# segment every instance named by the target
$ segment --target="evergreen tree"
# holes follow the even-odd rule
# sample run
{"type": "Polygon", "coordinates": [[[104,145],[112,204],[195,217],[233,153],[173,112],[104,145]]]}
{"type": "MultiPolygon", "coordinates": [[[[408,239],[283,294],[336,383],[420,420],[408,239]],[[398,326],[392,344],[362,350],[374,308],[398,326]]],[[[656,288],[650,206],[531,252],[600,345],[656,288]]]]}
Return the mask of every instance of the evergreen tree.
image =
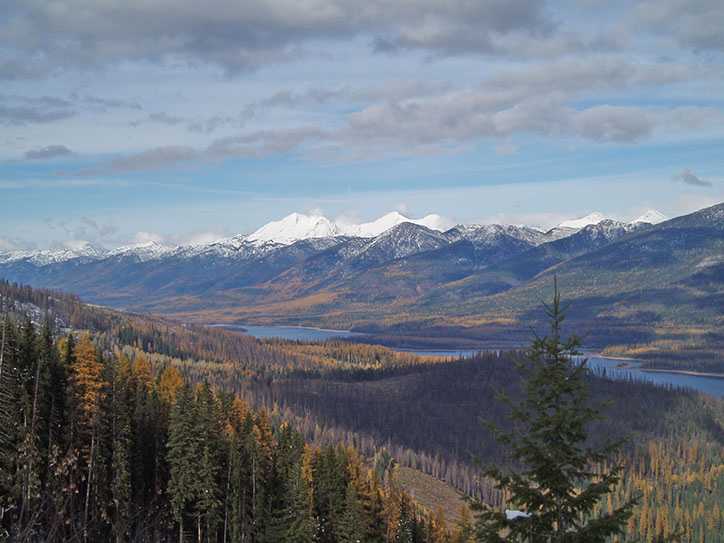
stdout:
{"type": "Polygon", "coordinates": [[[366,543],[385,543],[386,530],[384,514],[385,510],[383,496],[376,476],[373,470],[368,476],[363,486],[361,497],[365,510],[368,523],[365,538],[366,543]]]}
{"type": "Polygon", "coordinates": [[[0,533],[8,534],[15,518],[19,511],[22,491],[17,477],[17,471],[18,460],[17,451],[22,433],[22,418],[19,408],[19,402],[22,397],[21,382],[17,366],[17,359],[16,330],[13,322],[4,313],[0,333],[0,533]]]}
{"type": "Polygon", "coordinates": [[[634,504],[631,500],[620,507],[596,516],[593,511],[597,504],[617,486],[622,466],[617,466],[607,472],[595,470],[617,450],[621,443],[610,443],[593,450],[587,443],[589,424],[600,417],[599,411],[589,405],[585,379],[587,368],[585,363],[576,363],[574,357],[578,355],[579,340],[574,336],[564,340],[561,335],[564,314],[556,281],[552,305],[545,307],[551,326],[549,335],[534,340],[528,358],[528,364],[521,364],[520,370],[526,373],[523,384],[523,398],[519,404],[511,404],[513,428],[510,432],[495,431],[499,441],[510,447],[513,459],[522,468],[506,475],[497,469],[488,470],[487,475],[496,481],[498,489],[510,496],[509,503],[525,513],[509,520],[505,512],[486,510],[480,515],[477,529],[479,542],[520,541],[602,543],[612,536],[623,533],[634,504]]]}
{"type": "Polygon", "coordinates": [[[131,423],[128,402],[128,385],[129,371],[126,359],[120,358],[114,368],[111,391],[112,443],[111,480],[111,492],[113,504],[112,518],[113,530],[116,541],[120,543],[128,539],[130,527],[129,525],[131,490],[130,461],[131,423]]]}
{"type": "Polygon", "coordinates": [[[220,425],[220,414],[218,410],[218,405],[208,384],[206,383],[200,387],[196,404],[196,416],[194,432],[201,451],[196,451],[198,460],[194,471],[195,479],[194,484],[195,488],[197,527],[197,536],[199,543],[203,540],[201,534],[204,530],[208,541],[215,535],[221,503],[219,495],[219,476],[221,430],[220,425]]]}
{"type": "Polygon", "coordinates": [[[338,543],[362,543],[366,542],[366,535],[367,521],[364,508],[359,498],[356,489],[351,481],[347,486],[344,506],[344,510],[338,523],[337,529],[338,543]]]}
{"type": "Polygon", "coordinates": [[[217,480],[218,474],[218,466],[211,445],[207,443],[203,447],[203,451],[199,462],[197,466],[197,486],[196,490],[197,496],[197,511],[199,543],[202,541],[201,532],[201,527],[202,521],[207,541],[215,541],[216,527],[218,520],[218,513],[221,503],[219,497],[218,484],[217,480]]]}
{"type": "Polygon", "coordinates": [[[41,458],[40,427],[39,420],[41,407],[39,403],[41,380],[43,373],[43,358],[39,355],[38,340],[34,325],[27,315],[19,334],[17,367],[21,386],[18,406],[20,410],[22,419],[17,453],[18,483],[21,490],[21,499],[17,527],[19,531],[33,532],[32,523],[40,497],[41,485],[41,458]]]}
{"type": "Polygon", "coordinates": [[[229,500],[229,533],[231,541],[251,541],[253,528],[253,494],[254,488],[252,480],[252,449],[254,445],[254,422],[252,413],[247,412],[241,420],[235,420],[233,424],[229,458],[230,465],[229,500]]]}
{"type": "Polygon", "coordinates": [[[67,421],[67,390],[68,384],[67,367],[59,358],[57,354],[57,350],[53,349],[54,354],[50,355],[48,367],[48,378],[47,389],[45,393],[46,400],[48,407],[48,434],[47,445],[50,452],[54,448],[60,450],[64,450],[67,440],[65,432],[67,421]]]}
{"type": "Polygon", "coordinates": [[[188,385],[184,385],[179,391],[171,416],[169,427],[168,454],[168,460],[170,472],[170,479],[168,485],[168,493],[174,518],[178,525],[179,543],[182,543],[184,534],[184,516],[187,508],[193,500],[196,491],[194,476],[197,466],[197,441],[194,434],[194,400],[193,393],[188,385]]]}
{"type": "Polygon", "coordinates": [[[60,339],[55,346],[49,360],[47,389],[45,393],[45,401],[48,407],[47,441],[48,445],[46,490],[49,505],[47,517],[54,520],[49,523],[51,534],[54,530],[62,533],[61,525],[69,513],[74,492],[70,491],[80,480],[75,476],[78,466],[77,451],[71,447],[75,426],[69,423],[70,396],[68,379],[70,364],[75,361],[75,351],[73,336],[69,335],[60,339]]]}
{"type": "Polygon", "coordinates": [[[312,543],[316,541],[315,537],[317,530],[317,524],[312,513],[312,504],[308,485],[303,476],[302,469],[300,464],[296,464],[291,473],[288,488],[290,502],[289,507],[288,522],[283,541],[283,543],[312,543]]]}
{"type": "Polygon", "coordinates": [[[314,467],[314,492],[315,514],[319,521],[319,543],[336,543],[337,526],[344,510],[345,498],[348,481],[345,449],[328,446],[321,449],[317,455],[314,467]]]}
{"type": "Polygon", "coordinates": [[[396,523],[394,539],[394,543],[415,543],[416,525],[414,514],[408,496],[402,492],[399,492],[398,505],[398,513],[396,523]]]}

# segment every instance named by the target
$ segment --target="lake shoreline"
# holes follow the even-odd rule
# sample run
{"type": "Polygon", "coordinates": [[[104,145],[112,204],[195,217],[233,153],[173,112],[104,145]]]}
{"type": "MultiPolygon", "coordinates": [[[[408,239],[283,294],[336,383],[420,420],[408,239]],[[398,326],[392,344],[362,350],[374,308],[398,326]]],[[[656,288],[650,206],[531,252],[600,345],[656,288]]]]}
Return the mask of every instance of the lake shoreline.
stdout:
{"type": "Polygon", "coordinates": [[[699,372],[692,370],[677,370],[669,369],[647,368],[638,368],[640,371],[648,373],[664,373],[684,375],[692,376],[697,377],[703,377],[719,379],[724,379],[724,374],[719,373],[703,372],[699,372]]]}
{"type": "MultiPolygon", "coordinates": [[[[293,341],[312,342],[335,340],[378,345],[395,351],[430,357],[467,358],[480,351],[511,350],[520,350],[526,348],[528,344],[520,341],[499,342],[455,342],[454,338],[446,337],[440,338],[398,337],[363,334],[359,332],[298,326],[268,326],[237,324],[233,325],[221,324],[216,326],[261,339],[270,338],[279,338],[293,341]]],[[[615,379],[643,379],[655,385],[692,389],[717,397],[724,397],[724,375],[715,373],[641,367],[642,360],[629,357],[603,355],[599,349],[581,350],[580,359],[591,359],[591,367],[597,373],[604,373],[615,379]]]]}

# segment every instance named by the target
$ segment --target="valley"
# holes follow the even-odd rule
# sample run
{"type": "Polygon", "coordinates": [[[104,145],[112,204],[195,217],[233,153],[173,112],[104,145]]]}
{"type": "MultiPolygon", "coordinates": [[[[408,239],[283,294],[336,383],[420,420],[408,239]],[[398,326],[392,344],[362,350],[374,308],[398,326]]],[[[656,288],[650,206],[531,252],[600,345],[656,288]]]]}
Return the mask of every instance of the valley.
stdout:
{"type": "Polygon", "coordinates": [[[407,347],[502,347],[523,344],[542,321],[541,302],[555,274],[571,307],[569,318],[591,348],[605,349],[608,354],[630,356],[633,350],[649,367],[718,373],[724,371],[724,316],[724,203],[667,221],[653,211],[643,216],[657,222],[619,222],[595,214],[544,232],[530,227],[503,225],[460,225],[447,229],[434,216],[415,221],[394,213],[368,224],[342,227],[322,217],[294,214],[246,236],[237,236],[203,245],[171,248],[149,245],[124,248],[106,253],[90,248],[81,253],[0,253],[0,276],[40,287],[70,289],[88,301],[131,311],[161,314],[191,323],[238,323],[307,326],[348,329],[377,336],[380,342],[407,347]]]}
{"type": "MultiPolygon", "coordinates": [[[[696,391],[716,397],[724,398],[724,374],[695,372],[683,370],[665,370],[642,367],[641,361],[636,359],[607,357],[595,352],[585,353],[588,367],[596,374],[605,374],[609,379],[650,383],[661,387],[696,391]]],[[[367,344],[376,344],[376,336],[342,330],[335,330],[301,327],[279,326],[229,325],[215,325],[230,330],[234,330],[258,339],[278,339],[295,342],[322,342],[342,339],[367,344]]],[[[430,349],[418,348],[397,348],[392,345],[391,350],[423,357],[441,357],[450,359],[469,358],[479,353],[481,349],[467,348],[430,349]]],[[[519,344],[514,348],[524,348],[526,344],[519,344]]]]}

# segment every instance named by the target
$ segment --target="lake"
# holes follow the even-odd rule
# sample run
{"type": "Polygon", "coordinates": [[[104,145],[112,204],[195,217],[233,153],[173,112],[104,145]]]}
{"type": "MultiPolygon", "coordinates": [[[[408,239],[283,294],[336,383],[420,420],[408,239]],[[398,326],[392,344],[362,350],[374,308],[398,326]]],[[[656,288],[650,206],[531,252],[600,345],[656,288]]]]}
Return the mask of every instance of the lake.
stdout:
{"type": "Polygon", "coordinates": [[[341,330],[334,330],[308,327],[286,326],[269,326],[247,325],[211,325],[218,327],[235,330],[244,331],[249,335],[261,339],[277,338],[294,341],[321,341],[365,335],[363,334],[341,330]]]}
{"type": "MultiPolygon", "coordinates": [[[[607,358],[596,354],[587,354],[589,368],[597,372],[605,370],[607,375],[614,379],[632,379],[651,383],[662,386],[669,386],[693,389],[717,397],[724,397],[724,379],[713,377],[647,371],[640,368],[638,361],[607,358]],[[623,363],[627,367],[620,367],[623,363]]],[[[364,336],[364,334],[349,331],[306,327],[286,326],[228,325],[213,325],[225,328],[243,331],[252,336],[260,339],[275,338],[297,341],[319,341],[364,336]]],[[[392,350],[425,356],[435,355],[454,358],[473,356],[478,350],[473,349],[452,349],[448,350],[428,349],[396,349],[392,350]]]]}

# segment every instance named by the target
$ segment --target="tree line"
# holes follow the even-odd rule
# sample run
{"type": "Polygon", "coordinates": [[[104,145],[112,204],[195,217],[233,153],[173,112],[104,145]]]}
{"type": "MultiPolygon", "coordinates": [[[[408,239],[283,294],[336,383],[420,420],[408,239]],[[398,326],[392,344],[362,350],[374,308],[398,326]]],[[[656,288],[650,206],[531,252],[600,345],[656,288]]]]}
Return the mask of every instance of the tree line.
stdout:
{"type": "MultiPolygon", "coordinates": [[[[14,423],[0,425],[3,450],[16,450],[17,462],[3,474],[0,511],[5,527],[22,512],[21,525],[38,516],[54,518],[52,470],[73,470],[78,478],[55,493],[73,520],[62,520],[50,535],[71,539],[104,535],[116,512],[111,490],[100,490],[113,479],[116,450],[122,465],[129,458],[130,497],[127,511],[117,518],[127,519],[129,540],[192,540],[230,537],[235,522],[222,477],[229,464],[230,410],[237,395],[247,402],[246,414],[266,417],[275,444],[281,427],[296,428],[311,450],[352,447],[364,466],[384,447],[401,463],[428,472],[493,505],[503,505],[501,494],[480,477],[473,460],[478,457],[506,468],[505,451],[481,431],[480,418],[505,421],[509,411],[493,397],[501,390],[514,397],[522,390],[516,366],[524,353],[484,353],[470,360],[428,362],[398,357],[384,348],[333,342],[317,344],[262,342],[225,331],[190,328],[169,322],[86,306],[73,298],[0,283],[8,298],[31,304],[52,316],[41,328],[22,318],[4,326],[3,353],[24,384],[12,394],[0,393],[0,410],[14,423]],[[169,502],[170,464],[168,459],[172,416],[183,384],[188,382],[190,411],[203,418],[202,388],[207,388],[223,416],[210,434],[190,418],[183,427],[192,429],[178,458],[193,458],[194,473],[178,518],[169,502]],[[57,329],[70,323],[72,313],[94,332],[91,343],[98,366],[86,366],[92,376],[100,366],[101,388],[78,399],[78,374],[71,363],[84,339],[57,329]],[[209,440],[222,445],[208,448],[209,459],[222,459],[214,499],[204,502],[208,486],[198,483],[206,449],[198,444],[209,440]],[[97,395],[100,414],[97,419],[84,413],[97,395]],[[10,496],[26,497],[25,505],[5,500],[10,496]],[[75,452],[71,454],[67,436],[76,436],[75,452]],[[123,446],[113,447],[114,434],[123,446]]],[[[637,495],[642,498],[626,525],[627,535],[653,540],[682,533],[691,541],[715,541],[721,530],[720,504],[724,478],[721,450],[724,442],[722,403],[693,394],[668,391],[633,382],[617,382],[585,374],[595,399],[616,398],[606,411],[608,418],[589,427],[593,436],[632,434],[632,439],[616,461],[625,463],[625,473],[613,493],[596,505],[596,513],[612,511],[637,495]]],[[[445,533],[455,541],[472,541],[473,528],[442,530],[443,520],[420,512],[410,499],[417,534],[445,533]]],[[[392,477],[377,469],[377,488],[390,497],[392,477]]],[[[310,496],[314,496],[314,479],[306,478],[310,496]]],[[[19,535],[38,534],[25,529],[19,535]]]]}
{"type": "Polygon", "coordinates": [[[55,336],[49,320],[39,327],[28,318],[18,324],[5,317],[0,336],[0,538],[16,541],[148,541],[336,543],[367,542],[439,543],[456,537],[441,518],[422,510],[395,482],[394,462],[382,463],[364,459],[352,446],[311,447],[289,423],[273,420],[265,410],[252,410],[244,402],[205,383],[191,384],[173,365],[157,366],[142,351],[129,356],[120,349],[104,352],[88,333],[55,336]]]}

